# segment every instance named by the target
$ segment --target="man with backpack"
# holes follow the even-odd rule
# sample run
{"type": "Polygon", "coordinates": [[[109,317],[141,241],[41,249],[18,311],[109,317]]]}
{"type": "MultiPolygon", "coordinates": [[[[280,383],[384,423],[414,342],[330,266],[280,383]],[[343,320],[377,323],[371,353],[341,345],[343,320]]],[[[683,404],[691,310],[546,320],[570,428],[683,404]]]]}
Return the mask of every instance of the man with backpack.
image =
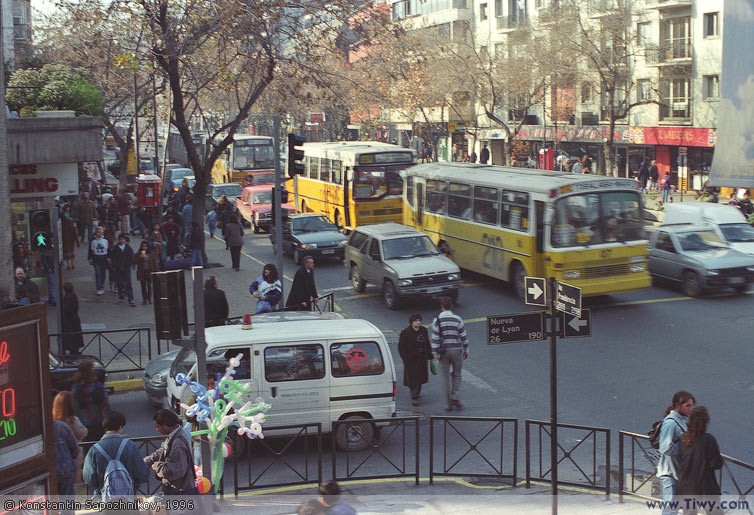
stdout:
{"type": "Polygon", "coordinates": [[[99,441],[89,451],[85,459],[83,470],[83,478],[85,482],[93,491],[94,495],[101,495],[102,501],[106,502],[118,499],[132,500],[139,484],[146,483],[149,477],[149,470],[142,457],[136,444],[130,440],[121,436],[122,431],[126,423],[126,417],[120,412],[112,411],[104,416],[103,425],[105,433],[99,441]]]}

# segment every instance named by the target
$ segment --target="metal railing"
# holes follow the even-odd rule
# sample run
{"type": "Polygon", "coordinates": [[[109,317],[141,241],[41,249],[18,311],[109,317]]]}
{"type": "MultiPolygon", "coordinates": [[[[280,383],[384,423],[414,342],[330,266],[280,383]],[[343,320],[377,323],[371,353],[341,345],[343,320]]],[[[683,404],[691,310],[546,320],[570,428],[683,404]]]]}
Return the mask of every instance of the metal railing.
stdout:
{"type": "Polygon", "coordinates": [[[416,486],[419,484],[420,453],[419,416],[379,419],[358,419],[334,421],[332,431],[332,471],[333,479],[341,481],[345,480],[414,477],[416,486]],[[407,424],[414,424],[414,440],[413,444],[414,456],[414,471],[410,470],[407,463],[408,437],[407,424]],[[339,433],[343,434],[350,441],[361,446],[367,445],[365,450],[343,451],[338,449],[337,442],[339,433]],[[375,461],[389,464],[390,473],[380,474],[370,474],[363,472],[375,461]],[[338,458],[339,453],[345,454],[345,475],[338,475],[338,458]],[[359,426],[366,423],[372,423],[372,438],[367,439],[359,426]],[[387,444],[399,439],[400,447],[398,457],[390,453],[397,448],[387,444]],[[389,424],[378,428],[377,425],[384,423],[389,424]],[[352,436],[356,439],[352,441],[348,436],[352,436]],[[377,457],[381,459],[372,460],[377,457]]]}
{"type": "Polygon", "coordinates": [[[303,424],[282,426],[264,427],[264,431],[271,439],[257,439],[246,442],[247,486],[239,486],[239,458],[233,464],[234,476],[234,494],[237,498],[239,492],[253,490],[258,488],[305,484],[310,483],[316,480],[318,484],[322,482],[322,432],[320,423],[303,424]],[[282,474],[293,473],[291,480],[264,483],[260,481],[267,472],[281,474],[282,469],[282,474]],[[316,476],[312,477],[310,473],[310,452],[311,442],[309,437],[314,437],[315,442],[316,476]],[[304,456],[298,463],[294,462],[293,450],[297,444],[302,444],[304,456]],[[297,430],[292,434],[281,436],[274,436],[274,431],[290,431],[297,430]],[[252,463],[262,470],[252,477],[252,463]],[[278,469],[274,469],[274,465],[283,465],[278,469]]]}
{"type": "Polygon", "coordinates": [[[108,373],[142,371],[146,367],[146,363],[152,358],[151,337],[151,327],[139,327],[138,328],[86,331],[79,333],[54,333],[49,335],[50,349],[58,349],[57,340],[53,344],[53,338],[60,339],[69,334],[81,334],[84,340],[84,347],[79,353],[92,355],[102,361],[108,373]]]}
{"type": "MultiPolygon", "coordinates": [[[[557,448],[560,452],[557,460],[558,466],[558,485],[583,487],[603,491],[608,498],[610,494],[610,429],[582,425],[558,424],[558,435],[557,448]],[[581,445],[591,440],[592,444],[590,458],[591,472],[587,473],[578,461],[575,451],[587,448],[581,445]],[[600,479],[598,475],[598,435],[604,436],[604,447],[600,446],[600,450],[604,450],[604,477],[600,479]],[[576,443],[567,449],[563,447],[569,439],[562,430],[573,430],[587,433],[575,439],[576,443]],[[573,480],[562,480],[566,475],[575,476],[573,480]],[[569,467],[565,469],[561,464],[567,459],[569,467]]],[[[551,468],[543,469],[543,450],[550,450],[551,424],[547,422],[526,419],[525,423],[526,457],[526,487],[529,488],[531,480],[548,481],[551,468]],[[537,426],[538,474],[534,475],[531,469],[532,446],[531,429],[537,426]],[[543,434],[546,440],[546,447],[543,447],[543,434]]],[[[546,463],[549,468],[550,461],[549,456],[546,463]]]]}
{"type": "Polygon", "coordinates": [[[503,479],[510,479],[513,486],[517,481],[518,420],[513,418],[437,416],[430,416],[430,449],[429,480],[432,485],[435,477],[479,477],[503,479]],[[435,432],[435,423],[442,423],[442,442],[443,466],[442,471],[436,471],[434,458],[436,441],[435,432]],[[506,474],[504,463],[506,445],[505,438],[505,431],[506,425],[512,425],[512,447],[508,450],[512,458],[512,470],[506,474]],[[472,456],[475,460],[474,466],[482,465],[491,472],[471,472],[467,470],[459,470],[459,465],[472,461],[472,456]],[[472,422],[474,428],[478,427],[478,423],[492,424],[487,431],[479,431],[472,437],[469,430],[463,431],[461,426],[472,422]],[[448,458],[449,448],[461,455],[448,465],[448,458]],[[495,456],[484,454],[484,447],[487,441],[495,456]],[[454,438],[451,443],[448,433],[449,429],[460,438],[454,438]],[[499,439],[487,438],[499,431],[499,439]]]}

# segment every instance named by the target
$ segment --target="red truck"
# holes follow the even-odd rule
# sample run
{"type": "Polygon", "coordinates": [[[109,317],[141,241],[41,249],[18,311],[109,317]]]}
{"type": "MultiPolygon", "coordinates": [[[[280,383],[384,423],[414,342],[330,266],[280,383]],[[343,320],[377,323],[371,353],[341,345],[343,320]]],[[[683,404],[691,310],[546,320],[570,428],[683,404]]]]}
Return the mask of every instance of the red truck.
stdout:
{"type": "MultiPolygon", "coordinates": [[[[272,189],[271,185],[261,185],[259,186],[248,186],[243,189],[242,195],[235,200],[235,206],[236,214],[241,223],[251,225],[256,233],[262,230],[268,231],[272,222],[272,189]]],[[[287,203],[282,206],[284,210],[290,213],[296,212],[293,204],[287,203]]]]}

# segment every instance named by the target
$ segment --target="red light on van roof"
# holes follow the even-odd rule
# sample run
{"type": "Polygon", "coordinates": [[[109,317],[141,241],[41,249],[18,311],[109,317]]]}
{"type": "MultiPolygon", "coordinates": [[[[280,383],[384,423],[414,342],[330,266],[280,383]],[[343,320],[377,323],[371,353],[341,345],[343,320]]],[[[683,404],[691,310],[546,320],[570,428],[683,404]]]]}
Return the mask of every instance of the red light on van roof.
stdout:
{"type": "Polygon", "coordinates": [[[549,198],[556,198],[558,194],[558,190],[557,189],[553,189],[549,191],[551,192],[550,193],[549,198]]]}

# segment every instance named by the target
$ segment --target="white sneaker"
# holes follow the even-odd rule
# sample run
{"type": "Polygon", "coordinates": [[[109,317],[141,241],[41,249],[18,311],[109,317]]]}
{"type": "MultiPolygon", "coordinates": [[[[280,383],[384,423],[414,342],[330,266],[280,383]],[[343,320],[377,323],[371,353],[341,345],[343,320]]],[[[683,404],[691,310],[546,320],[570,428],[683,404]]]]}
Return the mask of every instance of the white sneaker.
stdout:
{"type": "Polygon", "coordinates": [[[97,290],[97,295],[102,295],[104,294],[104,290],[97,290]]]}

